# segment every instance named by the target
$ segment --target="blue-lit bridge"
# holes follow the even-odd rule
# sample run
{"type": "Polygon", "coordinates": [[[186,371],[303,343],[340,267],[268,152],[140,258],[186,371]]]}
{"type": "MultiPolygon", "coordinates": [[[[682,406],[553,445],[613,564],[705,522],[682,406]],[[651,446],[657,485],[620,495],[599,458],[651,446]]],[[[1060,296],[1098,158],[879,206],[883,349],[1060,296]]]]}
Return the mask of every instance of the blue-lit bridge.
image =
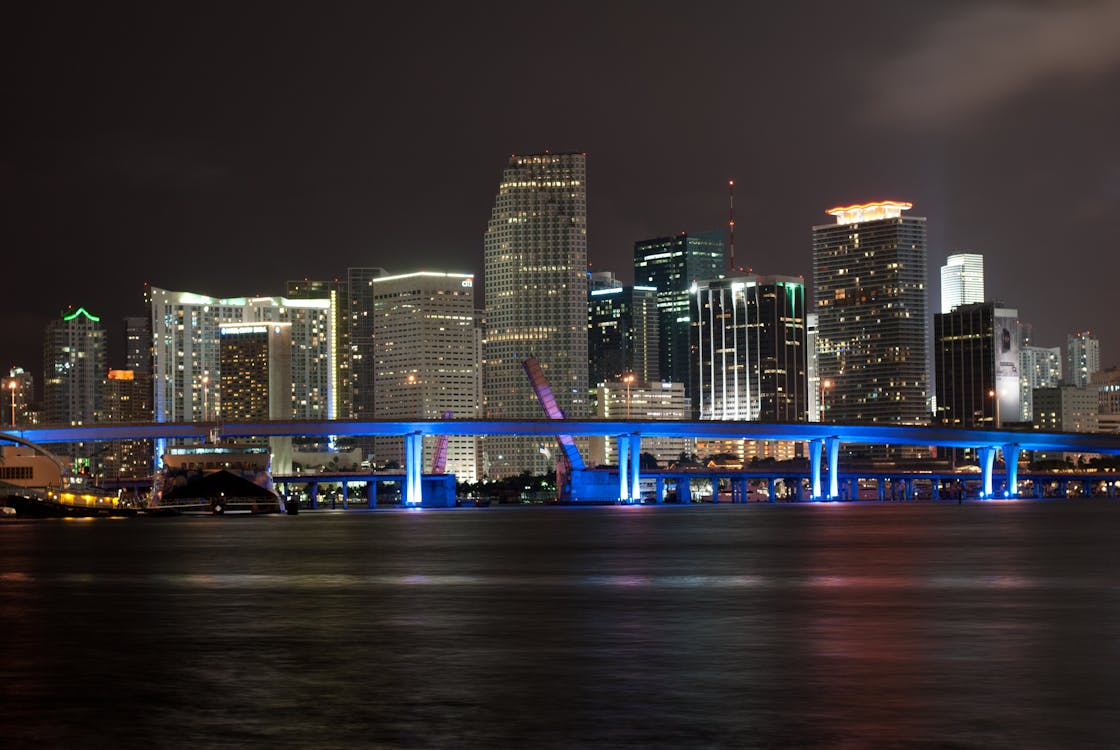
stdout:
{"type": "Polygon", "coordinates": [[[1120,435],[991,430],[967,430],[936,427],[902,427],[805,423],[787,424],[713,421],[523,420],[348,421],[344,420],[304,421],[151,423],[120,423],[83,426],[42,426],[0,431],[0,437],[13,436],[39,444],[148,439],[229,439],[291,436],[324,437],[392,436],[404,438],[405,460],[402,500],[407,505],[419,505],[422,495],[422,438],[427,435],[574,437],[599,436],[617,440],[618,474],[592,470],[573,474],[573,498],[641,502],[639,457],[643,437],[671,437],[710,440],[771,440],[809,443],[810,497],[816,501],[842,498],[838,455],[842,444],[975,449],[980,460],[980,497],[994,497],[993,469],[997,452],[1002,453],[1006,470],[1006,496],[1018,496],[1018,458],[1021,451],[1120,455],[1120,435]]]}

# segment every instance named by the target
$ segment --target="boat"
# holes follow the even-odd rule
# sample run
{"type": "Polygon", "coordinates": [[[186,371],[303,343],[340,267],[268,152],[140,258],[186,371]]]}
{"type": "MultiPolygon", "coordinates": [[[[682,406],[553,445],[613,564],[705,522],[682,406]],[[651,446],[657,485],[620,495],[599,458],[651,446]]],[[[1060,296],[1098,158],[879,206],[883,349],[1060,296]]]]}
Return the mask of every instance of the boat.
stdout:
{"type": "Polygon", "coordinates": [[[275,489],[270,470],[271,450],[265,446],[208,443],[200,446],[172,446],[161,456],[161,468],[156,472],[151,495],[146,512],[150,515],[224,515],[228,513],[259,514],[284,512],[284,504],[275,489]]]}
{"type": "Polygon", "coordinates": [[[138,514],[140,507],[125,498],[120,490],[111,491],[89,486],[84,477],[70,473],[61,459],[40,446],[24,443],[13,446],[0,446],[0,516],[11,518],[126,516],[138,514]]]}

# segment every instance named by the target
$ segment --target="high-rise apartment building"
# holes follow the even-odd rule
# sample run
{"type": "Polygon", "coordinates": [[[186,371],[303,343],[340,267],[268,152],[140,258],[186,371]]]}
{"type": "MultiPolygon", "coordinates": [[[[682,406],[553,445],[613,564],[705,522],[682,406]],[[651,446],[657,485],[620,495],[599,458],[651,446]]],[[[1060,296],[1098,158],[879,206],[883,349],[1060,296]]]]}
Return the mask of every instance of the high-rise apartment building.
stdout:
{"type": "Polygon", "coordinates": [[[628,374],[633,375],[636,381],[649,382],[656,379],[659,369],[659,320],[656,291],[653,287],[635,286],[616,286],[592,290],[589,295],[588,308],[588,322],[589,384],[593,387],[603,382],[619,379],[628,374]]]}
{"type": "Polygon", "coordinates": [[[356,419],[370,419],[374,411],[374,382],[376,368],[373,353],[373,322],[371,318],[373,306],[373,280],[387,274],[384,268],[377,267],[353,267],[348,269],[346,286],[349,311],[349,346],[350,350],[349,365],[350,377],[348,402],[351,416],[356,419]]]}
{"type": "Polygon", "coordinates": [[[826,395],[826,420],[830,422],[914,425],[929,423],[927,357],[926,218],[903,216],[912,204],[892,201],[832,208],[828,212],[837,222],[813,227],[813,260],[814,308],[818,315],[820,377],[831,383],[826,395]]]}
{"type": "Polygon", "coordinates": [[[731,420],[777,422],[805,422],[808,416],[806,360],[805,292],[803,280],[795,277],[750,275],[697,282],[693,285],[693,327],[692,356],[694,367],[691,379],[696,390],[694,418],[707,420],[731,420]]]}
{"type": "Polygon", "coordinates": [[[335,403],[332,412],[337,418],[346,419],[351,416],[353,408],[353,387],[351,382],[350,307],[348,283],[338,280],[304,280],[287,281],[286,297],[295,300],[329,300],[332,313],[331,339],[328,343],[329,358],[335,364],[330,373],[334,381],[330,387],[335,403]]]}
{"type": "Polygon", "coordinates": [[[819,358],[818,351],[819,325],[817,313],[806,313],[806,372],[808,384],[808,422],[823,422],[821,409],[824,386],[819,374],[819,358]]]}
{"type": "Polygon", "coordinates": [[[3,416],[0,422],[5,428],[13,428],[19,425],[27,425],[33,422],[31,405],[34,399],[34,378],[32,373],[26,371],[21,367],[11,367],[7,377],[2,380],[3,387],[0,393],[0,412],[3,416]]]}
{"type": "MultiPolygon", "coordinates": [[[[569,417],[580,418],[588,414],[587,306],[587,192],[586,155],[581,153],[512,155],[504,171],[484,238],[486,335],[484,346],[485,413],[489,418],[510,419],[539,418],[542,413],[521,363],[529,356],[538,359],[559,406],[569,417]]],[[[494,477],[514,475],[526,470],[539,474],[555,468],[539,451],[539,441],[529,438],[495,437],[486,439],[483,451],[484,474],[494,477]]]]}
{"type": "Polygon", "coordinates": [[[722,230],[696,233],[682,233],[676,236],[655,238],[636,242],[634,252],[634,284],[655,287],[657,291],[660,333],[660,369],[658,380],[684,383],[686,392],[695,402],[695,396],[690,380],[693,369],[690,357],[691,317],[691,304],[690,293],[692,283],[720,278],[724,274],[725,256],[722,230]]]}
{"type": "MultiPolygon", "coordinates": [[[[377,277],[373,283],[373,325],[375,373],[374,416],[378,419],[407,421],[439,419],[446,415],[456,419],[481,419],[482,392],[481,369],[478,357],[479,334],[474,321],[474,277],[469,274],[429,272],[377,277]]],[[[445,470],[461,481],[477,482],[477,436],[465,435],[448,437],[445,470]]],[[[375,441],[375,458],[380,465],[389,460],[403,462],[403,441],[398,438],[380,438],[375,441]]],[[[424,468],[428,472],[438,439],[424,438],[424,468]]]]}
{"type": "Polygon", "coordinates": [[[150,317],[124,317],[124,343],[126,370],[136,373],[151,374],[152,343],[151,326],[150,317]]]}
{"type": "Polygon", "coordinates": [[[949,313],[958,306],[985,302],[983,255],[974,253],[957,253],[948,256],[946,264],[941,267],[941,314],[949,313]]]}
{"type": "MultiPolygon", "coordinates": [[[[218,411],[216,415],[207,415],[208,419],[242,422],[263,421],[292,418],[292,375],[293,343],[291,322],[267,322],[229,323],[220,325],[218,411]]],[[[284,474],[292,471],[292,437],[269,437],[272,472],[284,474]]]]}
{"type": "Polygon", "coordinates": [[[1017,310],[998,307],[993,302],[957,306],[947,313],[934,315],[934,337],[937,422],[946,426],[970,428],[987,427],[1002,427],[1005,423],[1018,421],[1021,415],[1019,338],[1016,329],[1017,310]]]}
{"type": "Polygon", "coordinates": [[[1060,347],[1038,347],[1027,344],[1020,346],[1019,354],[1020,364],[1020,389],[1022,404],[1020,419],[1025,422],[1032,422],[1034,413],[1033,394],[1035,389],[1059,386],[1062,381],[1062,360],[1060,347]]]}
{"type": "MultiPolygon", "coordinates": [[[[98,418],[99,422],[152,422],[152,386],[150,373],[130,370],[109,370],[106,379],[102,381],[102,409],[98,418]]],[[[99,464],[98,471],[106,477],[123,478],[138,478],[151,477],[153,470],[153,443],[149,440],[122,440],[105,443],[97,457],[99,464]]]]}
{"type": "Polygon", "coordinates": [[[1100,359],[1100,342],[1089,330],[1067,335],[1066,366],[1066,383],[1084,388],[1090,384],[1093,374],[1101,370],[1100,359]]]}
{"type": "Polygon", "coordinates": [[[101,384],[108,370],[105,334],[100,318],[80,307],[66,309],[60,317],[47,324],[44,345],[44,390],[43,394],[45,421],[50,424],[88,424],[95,421],[101,405],[101,384]]]}

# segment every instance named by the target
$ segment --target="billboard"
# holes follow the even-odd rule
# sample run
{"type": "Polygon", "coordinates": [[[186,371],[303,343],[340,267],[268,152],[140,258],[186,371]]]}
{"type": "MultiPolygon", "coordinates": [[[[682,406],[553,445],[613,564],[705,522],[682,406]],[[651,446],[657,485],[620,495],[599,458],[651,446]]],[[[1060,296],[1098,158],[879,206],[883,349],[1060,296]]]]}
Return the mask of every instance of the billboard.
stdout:
{"type": "Polygon", "coordinates": [[[995,364],[995,384],[999,402],[998,414],[1000,423],[1019,421],[1021,410],[1019,367],[1019,350],[1017,330],[1017,311],[997,308],[994,312],[994,323],[993,327],[995,364]]]}

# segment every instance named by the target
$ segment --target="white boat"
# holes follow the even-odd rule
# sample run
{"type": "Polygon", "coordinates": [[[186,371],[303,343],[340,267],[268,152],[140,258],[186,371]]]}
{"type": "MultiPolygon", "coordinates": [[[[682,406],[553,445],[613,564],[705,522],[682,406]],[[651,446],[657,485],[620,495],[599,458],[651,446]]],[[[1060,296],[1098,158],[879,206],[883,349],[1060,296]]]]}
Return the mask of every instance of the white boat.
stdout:
{"type": "Polygon", "coordinates": [[[284,504],[275,489],[270,471],[271,453],[268,447],[238,445],[209,444],[201,446],[172,446],[162,457],[160,469],[156,473],[148,509],[149,514],[206,514],[247,513],[254,514],[283,512],[284,504]]]}

